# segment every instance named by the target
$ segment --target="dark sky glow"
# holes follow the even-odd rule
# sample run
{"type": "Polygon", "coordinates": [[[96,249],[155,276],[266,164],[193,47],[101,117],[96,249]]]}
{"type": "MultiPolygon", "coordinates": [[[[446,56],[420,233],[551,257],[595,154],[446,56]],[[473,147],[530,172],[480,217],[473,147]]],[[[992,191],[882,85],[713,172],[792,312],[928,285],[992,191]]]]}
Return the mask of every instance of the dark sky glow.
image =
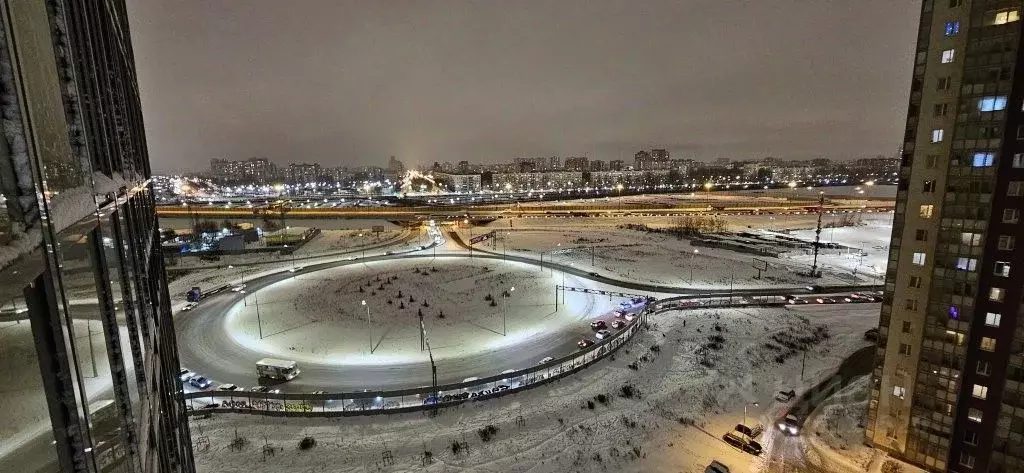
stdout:
{"type": "Polygon", "coordinates": [[[391,154],[411,164],[462,160],[493,163],[517,156],[584,155],[600,159],[629,159],[640,148],[665,147],[676,156],[708,160],[718,157],[848,158],[894,153],[903,132],[919,0],[553,0],[549,1],[251,0],[128,0],[151,157],[157,171],[205,168],[210,158],[267,157],[278,162],[319,162],[324,165],[384,165],[391,154]]]}

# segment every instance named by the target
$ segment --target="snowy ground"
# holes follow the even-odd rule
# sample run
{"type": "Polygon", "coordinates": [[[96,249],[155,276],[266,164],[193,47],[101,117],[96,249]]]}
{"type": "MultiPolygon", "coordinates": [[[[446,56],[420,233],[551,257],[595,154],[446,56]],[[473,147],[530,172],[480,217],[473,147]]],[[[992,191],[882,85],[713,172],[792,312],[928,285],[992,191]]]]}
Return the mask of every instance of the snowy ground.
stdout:
{"type": "MultiPolygon", "coordinates": [[[[590,225],[579,225],[578,219],[515,219],[510,226],[506,220],[499,220],[486,227],[472,229],[472,234],[477,235],[494,230],[498,232],[498,240],[477,245],[481,249],[519,254],[540,258],[543,251],[545,260],[594,269],[601,273],[628,280],[676,286],[719,288],[749,288],[776,284],[793,285],[868,282],[878,282],[878,277],[884,273],[888,252],[887,242],[891,233],[891,214],[855,214],[862,217],[861,225],[823,230],[822,242],[832,241],[863,249],[864,257],[855,251],[822,250],[818,261],[824,278],[813,279],[797,274],[809,272],[813,256],[807,250],[788,252],[778,258],[754,255],[729,250],[690,245],[689,240],[662,233],[652,233],[615,227],[628,223],[648,224],[650,217],[637,217],[609,223],[604,219],[588,219],[590,225]],[[756,280],[757,272],[752,265],[754,257],[768,261],[769,269],[756,280]]],[[[813,242],[813,230],[805,230],[815,224],[816,216],[807,219],[802,216],[778,216],[774,230],[787,231],[792,228],[805,229],[794,232],[793,236],[813,242]]],[[[751,225],[752,216],[726,217],[738,226],[751,225]]],[[[469,229],[459,229],[460,235],[467,241],[471,233],[469,229]]],[[[835,224],[841,218],[834,215],[835,224]]]]}
{"type": "Polygon", "coordinates": [[[241,415],[216,415],[208,419],[192,418],[198,471],[235,472],[266,471],[291,472],[423,471],[436,472],[589,472],[593,471],[638,472],[661,471],[700,472],[712,458],[721,460],[737,472],[761,471],[761,459],[739,453],[719,440],[721,435],[742,420],[742,406],[757,401],[761,407],[750,410],[749,415],[770,426],[781,406],[770,399],[777,389],[806,387],[830,373],[841,359],[863,346],[862,332],[877,323],[877,304],[835,307],[807,306],[798,308],[678,311],[657,315],[651,330],[641,333],[612,358],[566,379],[522,393],[445,410],[435,417],[417,413],[388,416],[332,419],[288,419],[241,415]],[[805,375],[802,380],[800,356],[787,356],[781,363],[775,362],[776,350],[766,348],[765,341],[774,334],[819,332],[826,326],[830,336],[808,346],[805,375]],[[699,351],[714,336],[722,336],[721,345],[702,356],[699,351]],[[318,444],[309,452],[296,447],[305,435],[315,438],[318,444]],[[489,426],[496,428],[488,442],[477,432],[489,426]],[[246,442],[238,451],[229,447],[236,434],[246,442]],[[424,462],[424,452],[430,452],[431,462],[424,462]],[[453,452],[453,442],[461,444],[458,453],[453,452]],[[274,456],[264,457],[264,445],[274,456]]]}
{"type": "MultiPolygon", "coordinates": [[[[348,364],[402,362],[427,356],[420,350],[418,314],[422,312],[435,359],[464,356],[479,350],[490,350],[543,333],[557,332],[570,325],[579,326],[589,314],[607,312],[616,302],[581,294],[569,294],[557,310],[554,303],[554,284],[562,284],[561,273],[540,270],[536,266],[499,260],[424,258],[347,265],[287,279],[260,290],[232,308],[224,323],[224,328],[239,344],[266,354],[312,363],[348,364]],[[374,355],[370,358],[367,340],[374,339],[374,355]],[[258,323],[262,324],[263,340],[258,337],[258,323]],[[494,305],[484,298],[489,295],[494,299],[494,305]],[[507,290],[510,298],[501,297],[507,290]],[[261,317],[256,317],[257,306],[261,317]]],[[[569,276],[566,284],[589,287],[595,284],[569,276]]]]}

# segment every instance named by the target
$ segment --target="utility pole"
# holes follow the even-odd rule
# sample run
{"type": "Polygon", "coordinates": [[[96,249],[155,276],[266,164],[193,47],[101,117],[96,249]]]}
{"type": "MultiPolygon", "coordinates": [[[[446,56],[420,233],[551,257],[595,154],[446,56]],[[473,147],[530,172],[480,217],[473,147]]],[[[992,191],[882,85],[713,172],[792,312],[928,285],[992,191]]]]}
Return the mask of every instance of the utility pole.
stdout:
{"type": "Polygon", "coordinates": [[[260,314],[259,310],[258,295],[254,295],[255,299],[256,310],[256,314],[258,323],[259,338],[262,340],[263,338],[261,322],[260,314]]]}
{"type": "Polygon", "coordinates": [[[595,246],[593,245],[591,245],[591,266],[593,267],[595,264],[595,246]]]}
{"type": "Polygon", "coordinates": [[[361,303],[366,309],[367,316],[368,330],[369,336],[368,340],[369,344],[370,354],[373,354],[374,349],[373,347],[372,324],[371,326],[370,311],[369,306],[367,305],[365,300],[362,300],[361,303]]]}
{"type": "Polygon", "coordinates": [[[421,348],[421,352],[425,350],[425,329],[424,325],[423,316],[421,312],[419,314],[420,336],[421,348]]]}
{"type": "Polygon", "coordinates": [[[819,194],[819,202],[816,228],[815,233],[815,239],[813,251],[813,259],[811,271],[811,277],[817,277],[817,261],[820,243],[820,236],[822,228],[822,219],[824,200],[824,193],[822,190],[819,194]]]}

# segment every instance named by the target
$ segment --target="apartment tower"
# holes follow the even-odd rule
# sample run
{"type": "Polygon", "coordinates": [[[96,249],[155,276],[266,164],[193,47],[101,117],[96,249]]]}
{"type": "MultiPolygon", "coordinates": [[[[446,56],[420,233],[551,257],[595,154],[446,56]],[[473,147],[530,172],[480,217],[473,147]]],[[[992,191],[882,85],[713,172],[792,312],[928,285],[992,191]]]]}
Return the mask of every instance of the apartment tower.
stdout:
{"type": "Polygon", "coordinates": [[[3,384],[0,421],[0,472],[147,472],[186,473],[194,471],[186,411],[181,397],[175,337],[161,253],[136,73],[124,0],[0,0],[0,378],[3,384]]]}
{"type": "Polygon", "coordinates": [[[1018,321],[1024,295],[1024,241],[1018,246],[1015,239],[1022,234],[1021,212],[1024,208],[1024,70],[1021,65],[1021,0],[924,0],[922,4],[904,142],[899,172],[900,178],[886,281],[886,295],[881,311],[866,434],[867,441],[929,471],[976,472],[1024,471],[1024,408],[1022,354],[1024,328],[1018,321]]]}

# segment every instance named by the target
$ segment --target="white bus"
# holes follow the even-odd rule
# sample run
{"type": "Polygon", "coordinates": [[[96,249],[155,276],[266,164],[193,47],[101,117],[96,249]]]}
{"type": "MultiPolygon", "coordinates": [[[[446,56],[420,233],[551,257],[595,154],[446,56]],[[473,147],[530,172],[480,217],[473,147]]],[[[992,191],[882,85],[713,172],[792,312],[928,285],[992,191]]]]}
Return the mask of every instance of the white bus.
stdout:
{"type": "Polygon", "coordinates": [[[257,373],[259,377],[276,379],[291,380],[301,372],[295,361],[270,358],[265,358],[257,361],[257,373]]]}

